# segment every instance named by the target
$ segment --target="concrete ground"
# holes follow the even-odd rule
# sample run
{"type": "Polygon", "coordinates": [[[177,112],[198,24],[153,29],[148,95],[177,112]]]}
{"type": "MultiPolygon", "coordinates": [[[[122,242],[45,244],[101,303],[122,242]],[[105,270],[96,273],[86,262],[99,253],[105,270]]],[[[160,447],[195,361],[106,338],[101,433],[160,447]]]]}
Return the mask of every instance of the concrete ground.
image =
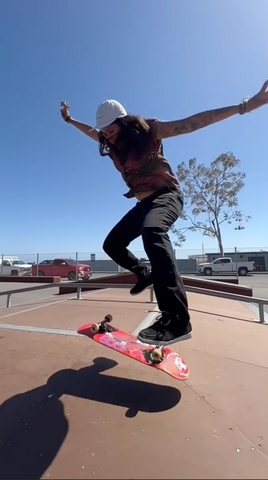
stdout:
{"type": "Polygon", "coordinates": [[[268,466],[268,367],[267,326],[259,324],[253,312],[237,302],[188,293],[193,326],[193,339],[175,345],[171,347],[181,354],[190,368],[190,378],[185,382],[179,382],[167,375],[137,362],[76,334],[77,328],[85,323],[101,320],[105,314],[112,313],[116,327],[132,332],[152,320],[154,306],[148,302],[148,291],[132,299],[126,289],[112,289],[83,293],[83,300],[79,301],[67,295],[52,302],[45,299],[26,305],[0,310],[0,479],[74,478],[83,479],[166,479],[200,479],[267,478],[268,466]]]}

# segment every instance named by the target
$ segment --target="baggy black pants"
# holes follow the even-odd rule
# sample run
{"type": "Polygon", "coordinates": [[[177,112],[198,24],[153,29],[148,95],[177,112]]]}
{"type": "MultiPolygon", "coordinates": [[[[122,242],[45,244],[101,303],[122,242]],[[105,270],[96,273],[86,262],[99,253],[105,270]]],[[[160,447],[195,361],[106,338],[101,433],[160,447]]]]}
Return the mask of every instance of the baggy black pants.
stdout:
{"type": "Polygon", "coordinates": [[[159,308],[163,312],[169,312],[172,316],[178,314],[184,322],[189,319],[188,305],[186,293],[178,269],[172,245],[169,238],[168,232],[172,224],[178,219],[183,207],[181,197],[179,192],[171,190],[165,187],[152,195],[138,202],[117,224],[108,235],[103,244],[103,249],[118,265],[135,273],[138,279],[142,279],[144,275],[148,274],[148,270],[127,248],[130,243],[141,235],[142,237],[145,251],[151,264],[154,289],[159,308]]]}

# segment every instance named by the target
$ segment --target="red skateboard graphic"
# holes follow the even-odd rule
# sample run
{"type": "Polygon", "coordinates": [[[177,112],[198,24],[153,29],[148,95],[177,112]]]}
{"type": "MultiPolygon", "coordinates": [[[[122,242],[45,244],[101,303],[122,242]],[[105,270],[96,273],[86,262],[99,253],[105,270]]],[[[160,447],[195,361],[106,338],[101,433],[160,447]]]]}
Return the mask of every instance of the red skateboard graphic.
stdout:
{"type": "Polygon", "coordinates": [[[186,380],[189,376],[189,368],[179,354],[173,351],[166,346],[149,345],[141,342],[134,336],[116,328],[111,325],[112,319],[112,315],[106,315],[103,321],[99,323],[91,323],[81,326],[76,332],[92,339],[96,342],[134,359],[146,365],[154,367],[165,372],[178,380],[186,380]]]}

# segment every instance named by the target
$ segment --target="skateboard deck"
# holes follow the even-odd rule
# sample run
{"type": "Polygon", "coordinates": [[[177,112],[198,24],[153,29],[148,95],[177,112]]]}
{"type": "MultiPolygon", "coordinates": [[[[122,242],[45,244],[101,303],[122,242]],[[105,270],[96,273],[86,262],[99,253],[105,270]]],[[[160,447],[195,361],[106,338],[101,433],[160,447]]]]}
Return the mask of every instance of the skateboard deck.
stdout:
{"type": "Polygon", "coordinates": [[[144,364],[155,368],[162,371],[179,380],[186,380],[189,376],[189,369],[185,362],[178,353],[175,352],[166,346],[150,345],[139,341],[136,336],[132,335],[114,327],[110,324],[112,321],[112,316],[107,314],[103,321],[99,323],[91,323],[81,326],[77,331],[77,333],[88,337],[96,342],[134,359],[144,364]]]}

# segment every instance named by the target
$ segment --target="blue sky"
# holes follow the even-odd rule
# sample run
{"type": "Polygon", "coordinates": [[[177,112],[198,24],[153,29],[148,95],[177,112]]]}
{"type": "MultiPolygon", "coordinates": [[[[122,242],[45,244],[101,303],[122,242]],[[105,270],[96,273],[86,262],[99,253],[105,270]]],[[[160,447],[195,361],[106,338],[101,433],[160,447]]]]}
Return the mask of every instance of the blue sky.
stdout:
{"type": "MultiPolygon", "coordinates": [[[[268,76],[267,0],[259,0],[255,3],[248,0],[217,1],[139,0],[132,1],[114,0],[45,1],[27,0],[20,2],[2,0],[0,9],[1,103],[0,131],[1,183],[1,220],[0,253],[65,252],[101,252],[103,239],[113,226],[136,202],[125,198],[126,186],[110,160],[99,156],[97,144],[63,121],[60,115],[60,100],[68,100],[72,117],[94,125],[96,107],[106,98],[115,98],[130,112],[163,119],[177,119],[205,110],[239,103],[245,96],[255,94],[268,76]]],[[[266,247],[268,233],[266,208],[268,203],[267,128],[268,106],[247,115],[235,117],[192,134],[165,140],[164,151],[174,170],[180,162],[196,157],[198,161],[209,163],[222,152],[231,151],[242,161],[241,169],[247,174],[245,188],[239,197],[241,211],[253,217],[243,232],[236,232],[230,225],[223,230],[223,239],[225,247],[266,247]]],[[[201,249],[203,241],[206,251],[216,247],[216,241],[192,232],[188,237],[183,249],[201,249]]],[[[132,243],[132,250],[142,250],[141,239],[132,243]]]]}

